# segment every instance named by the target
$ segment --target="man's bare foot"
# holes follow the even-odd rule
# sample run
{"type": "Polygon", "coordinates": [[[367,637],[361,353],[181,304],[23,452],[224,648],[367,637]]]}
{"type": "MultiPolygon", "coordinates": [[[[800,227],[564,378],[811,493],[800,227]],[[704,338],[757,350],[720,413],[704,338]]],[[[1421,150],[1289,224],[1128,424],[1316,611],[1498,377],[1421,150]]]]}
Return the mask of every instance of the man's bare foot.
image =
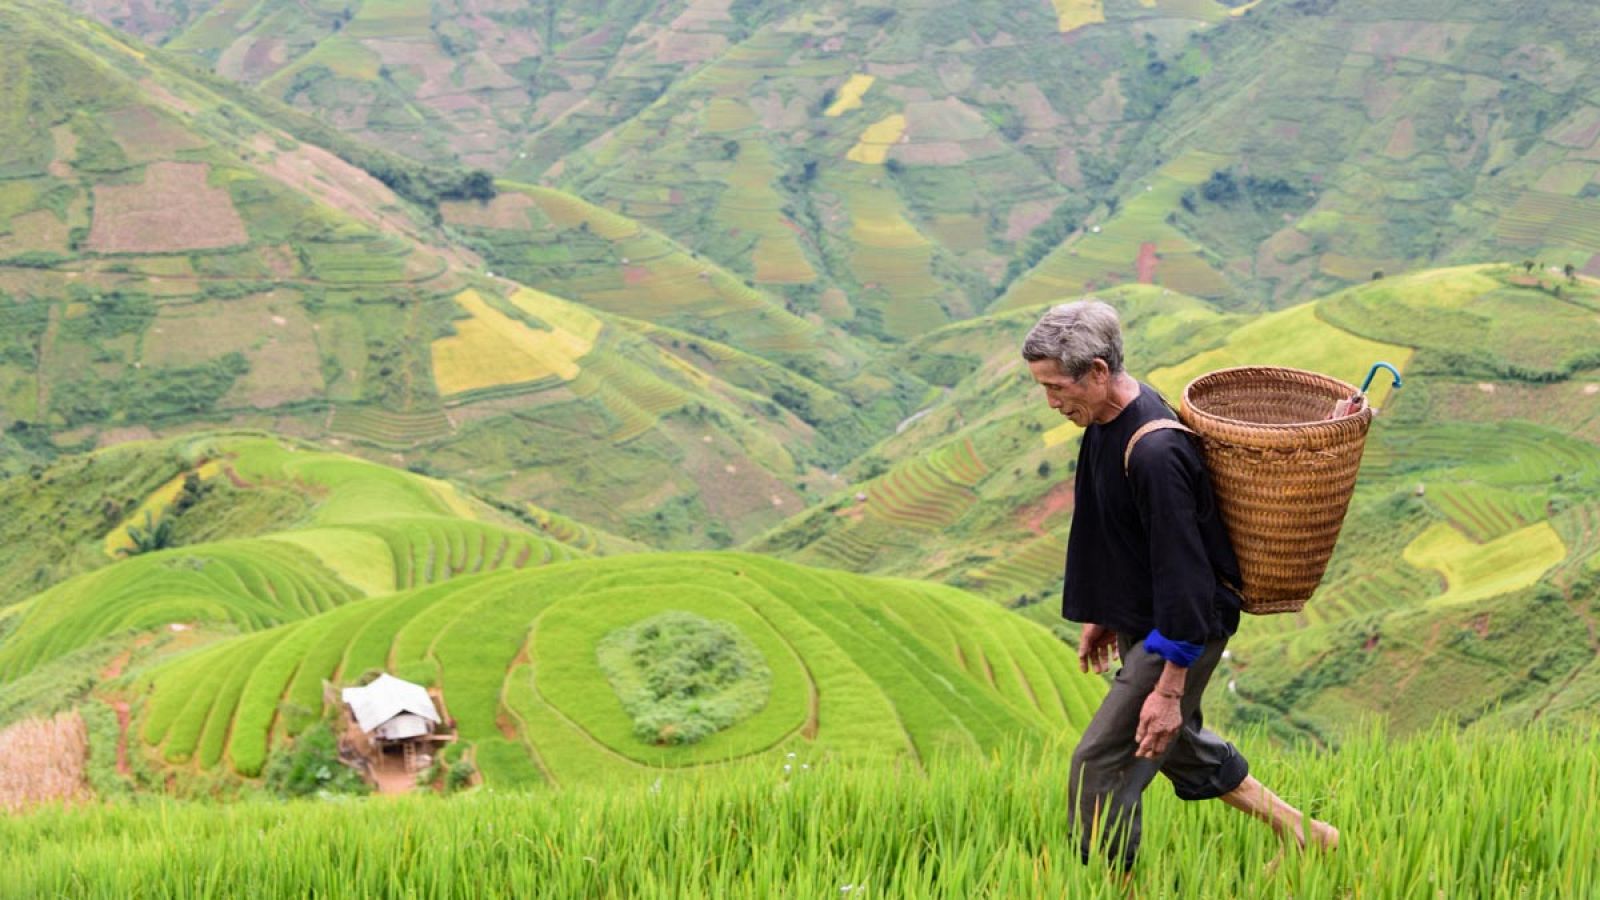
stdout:
{"type": "Polygon", "coordinates": [[[1330,824],[1317,820],[1311,820],[1311,834],[1309,840],[1302,834],[1296,834],[1297,844],[1303,849],[1309,848],[1322,851],[1332,851],[1337,848],[1341,834],[1338,829],[1330,824]]]}

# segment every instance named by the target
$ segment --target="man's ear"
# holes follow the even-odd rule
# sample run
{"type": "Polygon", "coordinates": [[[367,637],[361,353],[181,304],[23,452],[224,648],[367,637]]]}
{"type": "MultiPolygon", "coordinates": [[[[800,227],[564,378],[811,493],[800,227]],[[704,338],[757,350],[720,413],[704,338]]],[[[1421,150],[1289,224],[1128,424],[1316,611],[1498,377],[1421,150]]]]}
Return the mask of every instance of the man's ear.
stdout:
{"type": "Polygon", "coordinates": [[[1107,363],[1101,358],[1097,357],[1092,360],[1089,372],[1093,381],[1097,384],[1103,384],[1109,382],[1111,376],[1111,372],[1107,363]]]}

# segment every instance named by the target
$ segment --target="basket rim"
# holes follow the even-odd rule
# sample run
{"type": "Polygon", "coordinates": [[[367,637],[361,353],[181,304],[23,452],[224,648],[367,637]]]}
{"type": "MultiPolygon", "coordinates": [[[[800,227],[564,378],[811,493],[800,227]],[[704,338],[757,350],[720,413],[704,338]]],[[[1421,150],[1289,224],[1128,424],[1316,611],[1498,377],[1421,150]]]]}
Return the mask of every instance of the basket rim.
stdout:
{"type": "Polygon", "coordinates": [[[1240,428],[1268,431],[1300,431],[1309,426],[1330,426],[1372,417],[1371,405],[1364,405],[1359,412],[1336,419],[1320,419],[1288,423],[1262,423],[1230,418],[1207,411],[1191,401],[1191,393],[1197,384],[1218,377],[1244,373],[1289,373],[1310,378],[1341,390],[1347,397],[1360,393],[1355,386],[1334,377],[1314,371],[1284,366],[1251,365],[1230,367],[1211,371],[1192,379],[1184,388],[1181,398],[1184,409],[1197,417],[1216,423],[1230,425],[1240,428]]]}

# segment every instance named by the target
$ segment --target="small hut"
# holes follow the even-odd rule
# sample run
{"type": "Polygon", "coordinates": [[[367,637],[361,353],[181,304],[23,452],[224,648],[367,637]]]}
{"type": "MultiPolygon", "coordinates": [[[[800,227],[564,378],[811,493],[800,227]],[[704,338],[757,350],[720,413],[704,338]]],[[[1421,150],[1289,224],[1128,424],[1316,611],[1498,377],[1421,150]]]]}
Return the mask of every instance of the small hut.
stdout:
{"type": "Polygon", "coordinates": [[[434,730],[443,721],[426,688],[385,673],[365,686],[343,688],[341,696],[366,746],[357,748],[364,754],[381,758],[386,750],[398,747],[403,755],[405,770],[409,772],[419,768],[418,750],[431,751],[431,741],[451,739],[446,735],[435,735],[434,730]]]}

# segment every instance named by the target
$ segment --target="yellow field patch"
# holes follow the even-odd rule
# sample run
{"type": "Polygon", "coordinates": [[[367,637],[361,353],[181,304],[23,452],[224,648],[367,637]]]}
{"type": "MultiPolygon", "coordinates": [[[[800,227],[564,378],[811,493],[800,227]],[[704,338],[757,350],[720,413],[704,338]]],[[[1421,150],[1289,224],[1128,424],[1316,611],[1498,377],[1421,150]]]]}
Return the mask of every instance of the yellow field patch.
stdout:
{"type": "Polygon", "coordinates": [[[846,159],[865,164],[881,165],[886,161],[889,149],[903,137],[906,129],[906,116],[894,113],[867,128],[856,146],[849,151],[846,159]]]}
{"type": "Polygon", "coordinates": [[[1438,571],[1446,580],[1447,592],[1429,601],[1433,604],[1458,604],[1486,598],[1532,586],[1547,571],[1565,558],[1567,550],[1560,537],[1547,521],[1528,526],[1484,544],[1476,544],[1448,523],[1438,522],[1429,527],[1403,550],[1403,558],[1414,567],[1438,571]]]}
{"type": "Polygon", "coordinates": [[[844,113],[861,107],[863,94],[875,83],[875,76],[864,74],[854,74],[838,91],[835,100],[823,114],[829,117],[836,117],[844,113]]]}
{"type": "MultiPolygon", "coordinates": [[[[106,536],[103,547],[107,555],[114,558],[119,556],[121,550],[133,548],[134,544],[129,535],[129,527],[145,528],[145,515],[150,514],[150,523],[159,523],[168,508],[179,496],[189,472],[185,472],[173,478],[155,491],[120,525],[106,536]]],[[[215,461],[206,463],[195,471],[203,481],[211,479],[221,471],[221,464],[215,461]]]]}
{"type": "Polygon", "coordinates": [[[1229,10],[1229,15],[1233,17],[1239,17],[1243,15],[1260,4],[1263,0],[1249,0],[1251,1],[1241,6],[1234,7],[1229,10]]]}
{"type": "Polygon", "coordinates": [[[549,325],[551,330],[537,330],[491,307],[476,291],[466,290],[454,299],[473,317],[455,323],[457,334],[435,341],[432,347],[435,378],[442,396],[482,388],[533,381],[553,375],[569,382],[580,373],[579,360],[589,353],[600,330],[599,320],[568,303],[532,290],[519,291],[510,298],[511,303],[549,325]]]}
{"type": "Polygon", "coordinates": [[[1058,15],[1058,25],[1060,33],[1067,33],[1086,25],[1106,22],[1102,0],[1053,0],[1053,4],[1058,15]]]}
{"type": "Polygon", "coordinates": [[[1055,447],[1067,443],[1083,430],[1072,422],[1068,421],[1044,432],[1042,436],[1043,442],[1046,447],[1055,447]]]}
{"type": "MultiPolygon", "coordinates": [[[[1176,404],[1188,382],[1203,374],[1228,367],[1253,365],[1294,367],[1319,372],[1359,385],[1371,363],[1382,359],[1403,370],[1413,352],[1411,348],[1368,340],[1324,323],[1316,314],[1316,304],[1307,304],[1258,318],[1233,332],[1225,346],[1199,354],[1179,365],[1156,370],[1150,374],[1147,381],[1176,404]]],[[[1388,380],[1375,380],[1369,395],[1373,406],[1382,406],[1390,389],[1388,380]]]]}

